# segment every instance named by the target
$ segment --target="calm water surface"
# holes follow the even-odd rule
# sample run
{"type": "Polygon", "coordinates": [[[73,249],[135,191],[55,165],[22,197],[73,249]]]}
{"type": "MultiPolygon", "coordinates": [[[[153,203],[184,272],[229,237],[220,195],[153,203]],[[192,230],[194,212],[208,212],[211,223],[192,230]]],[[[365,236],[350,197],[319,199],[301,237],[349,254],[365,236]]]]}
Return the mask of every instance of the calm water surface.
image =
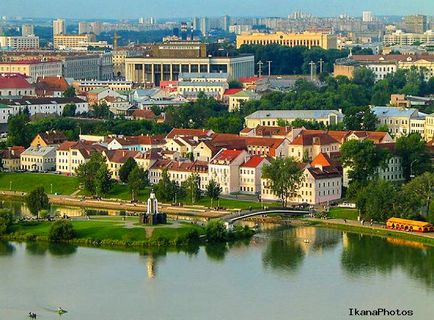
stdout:
{"type": "Polygon", "coordinates": [[[45,244],[0,242],[0,320],[26,319],[28,311],[39,313],[38,319],[59,319],[53,311],[59,305],[70,311],[62,319],[86,320],[151,319],[296,319],[350,319],[347,308],[354,307],[366,309],[378,307],[412,309],[416,315],[408,319],[434,319],[434,249],[414,243],[358,235],[320,228],[301,227],[292,229],[276,230],[258,235],[248,243],[238,243],[232,247],[222,246],[191,248],[186,252],[126,252],[79,247],[59,246],[45,244]]]}

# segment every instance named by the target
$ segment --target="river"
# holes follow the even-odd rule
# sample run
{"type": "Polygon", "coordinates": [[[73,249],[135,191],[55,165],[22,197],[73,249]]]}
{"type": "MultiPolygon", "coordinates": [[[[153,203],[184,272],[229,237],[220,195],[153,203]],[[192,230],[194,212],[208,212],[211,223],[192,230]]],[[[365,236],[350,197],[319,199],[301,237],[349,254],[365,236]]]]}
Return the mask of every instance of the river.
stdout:
{"type": "Polygon", "coordinates": [[[62,319],[86,320],[193,319],[281,319],[302,320],[319,319],[324,320],[349,319],[349,308],[371,309],[381,307],[414,311],[413,319],[432,319],[434,308],[434,248],[415,243],[360,235],[323,228],[306,227],[276,229],[258,234],[250,241],[227,245],[189,248],[188,252],[163,250],[148,252],[120,251],[81,247],[32,243],[0,242],[0,320],[25,319],[29,310],[39,314],[38,319],[59,319],[53,311],[58,305],[70,311],[62,319]]]}

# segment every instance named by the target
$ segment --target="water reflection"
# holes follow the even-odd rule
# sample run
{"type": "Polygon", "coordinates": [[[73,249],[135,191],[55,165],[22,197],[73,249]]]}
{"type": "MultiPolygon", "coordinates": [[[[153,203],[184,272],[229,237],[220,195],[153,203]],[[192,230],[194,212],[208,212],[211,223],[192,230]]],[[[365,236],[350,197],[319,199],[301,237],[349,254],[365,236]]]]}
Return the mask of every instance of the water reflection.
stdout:
{"type": "Polygon", "coordinates": [[[397,269],[405,271],[409,276],[422,282],[428,287],[434,288],[434,248],[421,246],[420,244],[415,245],[414,242],[409,242],[404,240],[396,239],[392,240],[376,237],[349,233],[345,235],[346,240],[341,259],[342,266],[346,273],[352,276],[362,276],[376,272],[389,273],[397,269]]]}
{"type": "Polygon", "coordinates": [[[335,248],[341,238],[341,233],[335,230],[326,229],[311,227],[298,227],[296,228],[283,228],[277,231],[270,233],[270,238],[268,242],[262,258],[264,267],[273,269],[282,272],[295,272],[300,268],[305,257],[308,253],[319,254],[323,254],[324,251],[335,248]]]}
{"type": "Polygon", "coordinates": [[[15,251],[16,250],[15,246],[10,243],[11,242],[5,241],[0,240],[0,256],[5,256],[12,255],[15,251]]]}
{"type": "Polygon", "coordinates": [[[229,250],[229,246],[225,243],[209,243],[205,245],[205,251],[209,259],[220,262],[223,262],[226,254],[229,250]]]}
{"type": "Polygon", "coordinates": [[[77,246],[70,245],[66,244],[53,243],[45,242],[26,242],[26,250],[29,254],[36,255],[44,255],[48,252],[54,256],[67,256],[73,254],[75,254],[77,250],[77,246]]]}

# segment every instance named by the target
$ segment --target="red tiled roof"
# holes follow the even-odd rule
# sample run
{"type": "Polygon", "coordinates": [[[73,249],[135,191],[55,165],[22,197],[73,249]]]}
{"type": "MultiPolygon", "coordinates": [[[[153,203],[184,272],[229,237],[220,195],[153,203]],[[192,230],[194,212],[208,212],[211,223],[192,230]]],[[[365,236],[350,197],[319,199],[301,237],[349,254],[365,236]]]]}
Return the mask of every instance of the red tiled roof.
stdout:
{"type": "Polygon", "coordinates": [[[110,162],[119,163],[125,163],[125,161],[129,158],[133,158],[139,154],[139,152],[138,151],[124,150],[108,150],[106,153],[107,157],[110,162]]]}
{"type": "Polygon", "coordinates": [[[285,139],[281,138],[273,138],[255,137],[245,137],[246,144],[249,146],[263,146],[272,148],[276,148],[283,143],[285,139]]]}
{"type": "Polygon", "coordinates": [[[45,76],[43,77],[38,77],[37,80],[36,85],[36,89],[38,96],[43,95],[45,91],[46,92],[51,94],[55,91],[65,91],[68,87],[68,83],[65,79],[65,78],[58,76],[45,76]]]}
{"type": "Polygon", "coordinates": [[[238,156],[242,154],[243,151],[241,150],[221,150],[211,161],[211,163],[217,163],[220,161],[226,161],[230,163],[234,161],[238,156]]]}
{"type": "Polygon", "coordinates": [[[243,90],[240,88],[229,88],[231,89],[227,89],[224,91],[224,95],[232,95],[237,93],[243,90]]]}
{"type": "Polygon", "coordinates": [[[208,163],[204,161],[185,162],[181,162],[170,160],[160,159],[162,160],[157,160],[151,167],[150,169],[166,169],[169,171],[190,172],[193,173],[204,173],[208,172],[208,163]]]}
{"type": "Polygon", "coordinates": [[[328,133],[312,134],[305,134],[303,133],[299,135],[292,141],[291,145],[301,145],[305,146],[317,144],[320,145],[325,145],[335,143],[339,143],[335,138],[331,137],[328,133]]]}
{"type": "Polygon", "coordinates": [[[212,132],[212,130],[200,129],[188,129],[178,128],[174,128],[166,135],[166,139],[172,139],[176,136],[191,136],[204,137],[211,136],[212,132]]]}
{"type": "Polygon", "coordinates": [[[241,165],[241,167],[244,167],[255,168],[261,164],[265,159],[264,157],[256,156],[254,155],[246,162],[241,165]]]}
{"type": "Polygon", "coordinates": [[[32,87],[28,81],[27,82],[26,77],[20,74],[10,73],[3,73],[5,74],[0,74],[0,89],[28,89],[32,87]]]}
{"type": "Polygon", "coordinates": [[[156,118],[156,116],[153,111],[149,110],[136,109],[132,114],[133,119],[134,118],[138,118],[152,120],[156,118]]]}
{"type": "Polygon", "coordinates": [[[258,77],[255,76],[251,77],[243,77],[239,78],[239,81],[242,83],[248,83],[255,82],[259,80],[261,80],[264,78],[262,77],[258,77]]]}
{"type": "Polygon", "coordinates": [[[270,126],[257,126],[256,129],[256,136],[264,136],[262,137],[269,136],[285,136],[290,132],[290,128],[289,127],[285,127],[275,126],[276,127],[270,126]]]}
{"type": "Polygon", "coordinates": [[[338,169],[334,167],[326,167],[321,170],[322,169],[318,168],[311,167],[306,169],[311,173],[314,178],[318,180],[321,179],[326,179],[340,177],[342,176],[338,169]]]}
{"type": "Polygon", "coordinates": [[[134,145],[150,145],[161,144],[165,144],[165,140],[164,136],[158,135],[151,136],[149,135],[140,135],[138,136],[130,136],[116,137],[107,139],[108,142],[115,140],[120,144],[123,146],[134,145]]]}
{"type": "Polygon", "coordinates": [[[25,151],[25,148],[21,146],[12,146],[7,149],[3,150],[0,150],[0,155],[2,159],[19,159],[21,154],[21,153],[25,151]]]}

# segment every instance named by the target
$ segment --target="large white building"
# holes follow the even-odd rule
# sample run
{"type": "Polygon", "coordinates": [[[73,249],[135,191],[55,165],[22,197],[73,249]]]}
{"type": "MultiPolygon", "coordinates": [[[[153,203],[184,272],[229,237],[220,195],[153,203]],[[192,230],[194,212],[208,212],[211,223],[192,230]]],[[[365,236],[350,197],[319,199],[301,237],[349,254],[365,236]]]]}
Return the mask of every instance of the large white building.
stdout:
{"type": "Polygon", "coordinates": [[[21,169],[28,171],[36,171],[41,172],[54,170],[56,166],[56,148],[51,146],[47,147],[35,147],[31,146],[23,152],[22,152],[20,157],[21,163],[21,169]]]}
{"type": "Polygon", "coordinates": [[[29,35],[27,36],[0,36],[0,47],[4,49],[20,50],[27,49],[38,49],[39,47],[39,36],[29,35]]]}

